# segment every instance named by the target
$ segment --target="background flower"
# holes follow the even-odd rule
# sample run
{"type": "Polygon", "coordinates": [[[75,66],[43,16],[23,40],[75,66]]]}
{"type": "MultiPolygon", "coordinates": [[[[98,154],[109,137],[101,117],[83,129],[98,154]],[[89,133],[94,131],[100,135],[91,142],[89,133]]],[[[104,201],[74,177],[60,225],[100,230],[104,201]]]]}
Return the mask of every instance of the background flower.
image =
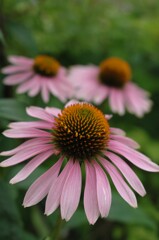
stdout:
{"type": "Polygon", "coordinates": [[[71,68],[69,74],[68,78],[75,88],[75,97],[88,101],[91,101],[99,105],[106,99],[108,98],[110,109],[111,107],[112,112],[115,112],[121,115],[124,115],[126,109],[131,113],[141,118],[145,113],[150,111],[152,104],[151,100],[149,98],[149,93],[145,91],[132,82],[131,81],[132,75],[130,66],[127,62],[119,58],[115,57],[111,57],[101,62],[99,66],[75,66],[71,68]]]}
{"type": "Polygon", "coordinates": [[[31,59],[26,57],[18,56],[11,56],[8,58],[9,62],[13,64],[2,69],[2,73],[10,75],[4,79],[4,84],[9,85],[19,85],[17,89],[17,93],[23,93],[27,92],[30,97],[33,97],[40,93],[44,102],[48,102],[50,97],[49,96],[50,93],[55,96],[62,101],[66,101],[66,99],[71,97],[72,91],[71,84],[68,83],[66,76],[66,69],[60,65],[58,61],[52,57],[47,55],[38,55],[35,59],[31,59]]]}

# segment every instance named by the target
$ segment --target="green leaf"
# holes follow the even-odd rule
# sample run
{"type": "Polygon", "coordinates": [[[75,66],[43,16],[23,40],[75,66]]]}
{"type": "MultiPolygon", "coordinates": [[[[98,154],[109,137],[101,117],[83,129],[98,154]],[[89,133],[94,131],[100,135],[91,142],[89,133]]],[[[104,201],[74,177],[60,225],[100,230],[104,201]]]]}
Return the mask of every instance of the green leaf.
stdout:
{"type": "Polygon", "coordinates": [[[22,227],[22,224],[18,210],[18,208],[16,207],[12,192],[12,187],[5,183],[4,181],[0,180],[0,220],[1,218],[0,225],[0,239],[3,240],[28,240],[36,240],[36,238],[29,233],[25,232],[22,227]]]}
{"type": "Polygon", "coordinates": [[[21,121],[26,121],[31,119],[26,113],[26,105],[23,103],[15,101],[17,100],[11,99],[0,99],[0,117],[5,119],[21,121]]]}
{"type": "Polygon", "coordinates": [[[13,222],[19,225],[20,224],[20,220],[18,212],[13,200],[13,198],[11,192],[11,186],[10,186],[1,180],[0,181],[0,206],[3,206],[3,208],[0,208],[0,213],[1,219],[5,219],[6,218],[8,222],[13,222]]]}

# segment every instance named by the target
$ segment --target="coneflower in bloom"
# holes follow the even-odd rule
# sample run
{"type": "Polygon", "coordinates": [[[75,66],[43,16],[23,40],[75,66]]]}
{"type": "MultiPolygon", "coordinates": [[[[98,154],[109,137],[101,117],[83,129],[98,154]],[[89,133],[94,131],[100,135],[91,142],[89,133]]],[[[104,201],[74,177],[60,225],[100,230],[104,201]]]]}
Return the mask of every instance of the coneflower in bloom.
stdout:
{"type": "Polygon", "coordinates": [[[26,57],[18,56],[9,56],[8,60],[12,65],[3,68],[2,73],[9,75],[4,80],[4,84],[9,85],[18,85],[17,89],[17,93],[23,93],[27,92],[30,97],[36,96],[40,92],[44,102],[48,102],[50,93],[55,96],[63,102],[67,99],[71,97],[72,93],[72,88],[70,83],[68,82],[66,77],[67,73],[65,68],[54,58],[50,56],[46,55],[39,55],[34,58],[36,59],[31,59],[26,57]]]}
{"type": "Polygon", "coordinates": [[[62,219],[69,220],[77,209],[80,199],[82,183],[82,178],[81,169],[84,164],[85,168],[84,207],[87,218],[90,224],[94,224],[99,216],[104,217],[108,215],[111,204],[111,190],[107,175],[108,174],[122,198],[133,207],[137,208],[137,201],[133,189],[143,197],[145,194],[145,190],[141,182],[128,163],[129,162],[146,171],[155,172],[159,171],[159,166],[151,161],[149,158],[136,150],[139,146],[135,141],[125,136],[125,132],[117,128],[110,127],[108,115],[104,115],[101,111],[89,103],[72,101],[67,104],[63,110],[55,108],[48,108],[44,109],[37,107],[31,107],[27,108],[27,114],[40,120],[37,121],[13,123],[9,124],[10,129],[3,132],[6,137],[15,138],[29,138],[24,143],[10,151],[1,152],[1,156],[11,156],[0,164],[3,167],[13,166],[19,163],[27,161],[27,163],[18,174],[9,181],[13,184],[19,182],[25,179],[41,164],[49,158],[53,165],[31,185],[26,194],[23,203],[24,207],[28,207],[36,204],[46,197],[45,214],[50,216],[60,205],[61,215],[62,219]],[[50,158],[54,155],[58,155],[59,159],[55,162],[50,158]]]}
{"type": "Polygon", "coordinates": [[[99,66],[89,65],[91,66],[75,66],[70,69],[68,77],[70,82],[74,85],[75,89],[75,98],[87,101],[91,101],[98,105],[108,98],[109,104],[112,112],[122,115],[124,114],[126,109],[131,113],[141,118],[145,113],[150,111],[152,104],[151,100],[149,98],[149,93],[139,87],[131,81],[132,73],[130,66],[127,62],[119,58],[111,57],[101,62],[99,66]]]}

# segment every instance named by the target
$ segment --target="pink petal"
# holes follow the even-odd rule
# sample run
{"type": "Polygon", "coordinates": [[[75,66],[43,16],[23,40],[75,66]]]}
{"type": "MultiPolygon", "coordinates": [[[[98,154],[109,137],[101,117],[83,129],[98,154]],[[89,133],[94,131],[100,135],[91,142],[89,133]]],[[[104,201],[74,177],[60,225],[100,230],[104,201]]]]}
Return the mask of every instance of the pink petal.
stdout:
{"type": "Polygon", "coordinates": [[[147,171],[154,172],[158,172],[159,170],[159,166],[151,161],[149,158],[142,154],[136,151],[121,143],[111,140],[110,142],[109,140],[109,144],[108,148],[114,152],[117,153],[126,158],[135,165],[140,168],[147,171]]]}
{"type": "Polygon", "coordinates": [[[126,84],[124,89],[125,93],[125,99],[127,107],[129,112],[136,114],[138,117],[142,117],[144,114],[144,113],[149,112],[152,106],[152,102],[148,97],[148,96],[147,92],[142,89],[138,87],[134,84],[133,83],[130,83],[126,84]]]}
{"type": "Polygon", "coordinates": [[[34,106],[27,108],[27,110],[28,115],[29,115],[33,117],[41,119],[49,122],[53,122],[54,120],[54,118],[44,109],[39,107],[35,107],[34,106]]]}
{"type": "Polygon", "coordinates": [[[8,125],[9,127],[14,129],[25,128],[35,128],[50,129],[48,130],[52,129],[53,126],[52,123],[43,121],[36,121],[32,122],[15,122],[11,123],[8,125]]]}
{"type": "Polygon", "coordinates": [[[39,79],[39,75],[35,75],[34,78],[35,84],[33,88],[29,90],[28,95],[31,97],[36,96],[40,91],[41,85],[40,87],[39,79]]]}
{"type": "Polygon", "coordinates": [[[60,80],[61,81],[57,80],[57,86],[58,86],[61,93],[61,94],[65,96],[65,98],[72,98],[73,96],[74,89],[72,85],[73,84],[71,84],[67,81],[69,80],[65,78],[67,77],[64,77],[60,79],[60,80]]]}
{"type": "Polygon", "coordinates": [[[48,138],[41,138],[43,139],[39,138],[39,139],[37,138],[35,139],[31,139],[27,141],[26,141],[17,147],[9,151],[5,151],[0,153],[0,155],[5,156],[9,156],[13,155],[21,150],[25,150],[27,148],[33,147],[33,146],[37,147],[37,146],[42,144],[49,143],[50,141],[50,139],[48,138]]]}
{"type": "Polygon", "coordinates": [[[25,138],[40,137],[51,137],[51,134],[48,132],[42,130],[31,128],[26,128],[22,129],[10,129],[3,132],[3,135],[10,138],[25,138]]]}
{"type": "Polygon", "coordinates": [[[27,66],[32,66],[33,64],[33,59],[28,58],[20,56],[11,56],[8,58],[9,62],[10,62],[17,65],[24,66],[24,65],[27,66]]]}
{"type": "Polygon", "coordinates": [[[1,167],[6,167],[15,165],[24,161],[36,155],[49,150],[52,150],[53,146],[50,144],[46,145],[42,144],[43,145],[38,145],[38,147],[33,146],[28,149],[28,148],[24,150],[22,150],[17,153],[13,156],[2,162],[0,164],[1,167]]]}
{"type": "Polygon", "coordinates": [[[20,94],[23,93],[24,93],[28,91],[33,88],[34,88],[35,84],[34,80],[33,79],[35,78],[32,78],[28,80],[23,83],[20,84],[17,89],[16,92],[20,94]]]}
{"type": "Polygon", "coordinates": [[[110,114],[109,114],[105,114],[105,118],[108,120],[109,120],[114,116],[110,114]]]}
{"type": "Polygon", "coordinates": [[[99,158],[99,159],[101,163],[107,171],[109,174],[117,190],[123,199],[129,204],[133,207],[135,208],[137,207],[137,203],[136,198],[133,192],[126,183],[119,172],[117,170],[111,163],[106,160],[102,158],[99,158]]]}
{"type": "Polygon", "coordinates": [[[122,130],[118,128],[110,128],[111,132],[111,134],[120,135],[124,136],[125,134],[126,133],[122,130]]]}
{"type": "Polygon", "coordinates": [[[60,174],[55,181],[52,182],[52,185],[49,191],[46,202],[45,214],[48,215],[49,215],[56,210],[60,203],[60,200],[64,184],[67,178],[68,177],[73,166],[73,160],[69,160],[67,164],[64,168],[62,172],[60,174]]]}
{"type": "Polygon", "coordinates": [[[108,88],[103,85],[102,85],[100,86],[99,86],[93,99],[93,103],[94,101],[98,106],[100,104],[107,98],[109,90],[108,92],[108,88]]]}
{"type": "Polygon", "coordinates": [[[47,112],[52,115],[57,117],[59,113],[60,114],[61,113],[61,109],[54,107],[47,107],[45,108],[46,112],[47,112]]]}
{"type": "Polygon", "coordinates": [[[125,112],[125,106],[123,93],[122,91],[117,89],[111,88],[109,99],[109,103],[111,108],[113,112],[116,112],[120,114],[121,115],[123,115],[125,112]]]}
{"type": "Polygon", "coordinates": [[[40,93],[40,88],[41,88],[40,84],[40,80],[38,79],[42,78],[38,75],[34,75],[30,80],[30,81],[25,82],[18,87],[17,92],[21,93],[26,92],[28,91],[28,95],[30,96],[34,96],[38,94],[39,91],[40,93]]]}
{"type": "Polygon", "coordinates": [[[97,220],[100,214],[99,209],[97,197],[97,192],[96,183],[97,185],[96,178],[96,174],[93,166],[87,161],[85,161],[86,175],[86,180],[84,192],[84,206],[86,215],[88,220],[90,224],[94,224],[97,220]]]}
{"type": "Polygon", "coordinates": [[[41,95],[44,102],[47,103],[49,100],[49,92],[46,81],[45,80],[43,81],[42,79],[41,84],[41,95]]]}
{"type": "Polygon", "coordinates": [[[9,76],[4,78],[4,84],[9,85],[15,85],[25,81],[29,79],[33,76],[33,72],[29,71],[30,72],[19,73],[12,75],[9,76]]]}
{"type": "Polygon", "coordinates": [[[23,167],[21,171],[13,177],[10,181],[11,184],[14,184],[18,182],[22,181],[28,177],[33,171],[47,159],[55,152],[53,150],[49,150],[45,152],[43,152],[35,157],[26,164],[25,167],[23,167]]]}
{"type": "Polygon", "coordinates": [[[91,82],[87,81],[89,79],[87,79],[85,83],[81,85],[81,87],[79,86],[76,90],[75,88],[75,92],[74,94],[75,98],[80,99],[81,99],[88,102],[93,101],[94,101],[94,98],[97,93],[98,88],[100,87],[100,83],[98,82],[96,78],[95,77],[95,82],[92,81],[94,81],[92,78],[91,82]]]}
{"type": "Polygon", "coordinates": [[[111,190],[110,185],[108,179],[106,175],[102,169],[96,161],[93,161],[94,168],[95,168],[97,183],[97,195],[99,210],[102,217],[104,217],[108,216],[111,204],[111,190]]]}
{"type": "Polygon", "coordinates": [[[149,97],[150,95],[150,93],[141,88],[134,83],[132,82],[128,82],[125,86],[125,90],[124,88],[125,92],[127,92],[125,91],[132,92],[134,94],[139,96],[140,97],[141,96],[143,98],[149,97]]]}
{"type": "Polygon", "coordinates": [[[136,149],[140,147],[140,145],[135,141],[127,137],[119,135],[112,135],[110,136],[112,140],[115,140],[120,142],[130,147],[131,148],[132,148],[136,149]]]}
{"type": "Polygon", "coordinates": [[[59,87],[56,82],[48,81],[47,86],[48,84],[48,88],[49,90],[52,94],[53,95],[55,96],[63,102],[65,102],[66,98],[63,93],[59,87]]]}
{"type": "Polygon", "coordinates": [[[54,164],[51,168],[42,175],[31,185],[26,194],[23,203],[24,207],[28,207],[36,204],[42,200],[48,193],[52,183],[55,181],[59,173],[61,166],[61,165],[63,161],[63,157],[61,157],[58,161],[58,162],[54,164]]]}
{"type": "MultiPolygon", "coordinates": [[[[97,94],[98,89],[101,89],[101,84],[98,79],[99,70],[98,67],[92,65],[89,66],[75,66],[71,68],[68,75],[68,79],[75,89],[74,93],[74,97],[78,99],[82,99],[86,101],[92,101],[97,94]]],[[[98,97],[100,95],[99,93],[98,97]]]]}
{"type": "Polygon", "coordinates": [[[65,108],[67,108],[67,107],[75,104],[80,103],[80,102],[74,99],[73,99],[69,101],[65,104],[65,108]]]}
{"type": "Polygon", "coordinates": [[[73,85],[78,87],[83,86],[83,84],[87,83],[89,84],[93,82],[96,82],[99,70],[98,71],[98,67],[91,65],[87,66],[77,65],[78,66],[73,66],[70,70],[68,75],[68,79],[73,85]]]}
{"type": "Polygon", "coordinates": [[[67,222],[70,219],[76,210],[78,206],[80,200],[81,188],[82,180],[81,175],[81,171],[80,166],[78,161],[75,161],[75,162],[64,184],[60,201],[61,209],[61,215],[63,220],[64,218],[67,222]]]}
{"type": "Polygon", "coordinates": [[[29,69],[30,71],[30,66],[6,66],[8,67],[4,67],[1,71],[2,73],[7,74],[12,74],[20,72],[24,72],[27,71],[28,72],[29,71],[30,73],[29,69]]]}
{"type": "Polygon", "coordinates": [[[110,158],[110,159],[118,168],[127,180],[131,186],[136,192],[142,196],[144,196],[146,193],[145,189],[144,188],[144,187],[139,179],[132,169],[118,156],[110,152],[107,152],[107,157],[110,158]]]}

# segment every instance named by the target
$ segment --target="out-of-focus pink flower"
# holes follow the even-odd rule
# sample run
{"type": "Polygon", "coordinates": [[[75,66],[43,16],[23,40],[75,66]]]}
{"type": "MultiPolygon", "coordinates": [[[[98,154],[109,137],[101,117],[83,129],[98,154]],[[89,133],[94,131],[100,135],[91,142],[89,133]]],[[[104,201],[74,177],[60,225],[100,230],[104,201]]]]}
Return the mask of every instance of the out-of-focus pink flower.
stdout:
{"type": "Polygon", "coordinates": [[[4,84],[9,85],[18,85],[17,89],[17,93],[23,93],[27,92],[30,97],[33,97],[40,93],[44,102],[48,102],[50,93],[55,96],[63,102],[67,99],[71,97],[72,93],[72,89],[71,84],[67,81],[66,74],[67,76],[66,70],[57,60],[50,56],[46,55],[38,55],[35,59],[31,59],[26,57],[18,56],[11,56],[7,59],[12,65],[3,68],[1,72],[8,75],[4,80],[4,84]]]}
{"type": "Polygon", "coordinates": [[[98,66],[91,65],[87,66],[75,66],[70,69],[68,77],[70,82],[74,85],[75,89],[75,93],[74,97],[87,101],[91,101],[98,105],[108,98],[109,104],[112,112],[122,115],[124,114],[126,109],[131,113],[141,118],[145,113],[150,111],[152,104],[151,100],[149,98],[149,93],[139,87],[131,81],[131,69],[128,63],[119,58],[113,57],[105,60],[98,66]]]}
{"type": "Polygon", "coordinates": [[[45,215],[51,215],[60,205],[61,215],[62,219],[69,220],[77,209],[80,200],[82,180],[81,165],[85,165],[86,176],[84,192],[84,207],[87,218],[90,224],[94,224],[99,216],[104,217],[108,215],[111,204],[111,190],[107,175],[109,175],[122,198],[133,207],[137,207],[137,201],[132,189],[142,196],[145,196],[145,190],[140,180],[125,160],[146,171],[155,172],[159,171],[159,166],[151,161],[149,158],[136,150],[139,146],[135,141],[125,136],[125,132],[117,128],[110,127],[108,120],[108,116],[103,114],[100,110],[88,103],[84,102],[77,102],[73,100],[67,104],[63,110],[55,108],[48,108],[44,109],[37,107],[31,107],[27,108],[27,114],[40,120],[29,122],[21,122],[9,124],[10,129],[3,132],[6,137],[13,138],[24,138],[29,139],[17,147],[9,151],[1,152],[1,156],[11,156],[6,160],[1,162],[0,166],[5,167],[12,166],[22,162],[27,162],[20,172],[9,181],[13,184],[19,182],[25,179],[40,165],[49,158],[53,165],[31,185],[26,194],[24,199],[23,206],[28,207],[34,205],[41,201],[47,195],[45,211],[45,215]],[[58,155],[59,159],[55,162],[51,159],[53,155],[58,155]]]}

